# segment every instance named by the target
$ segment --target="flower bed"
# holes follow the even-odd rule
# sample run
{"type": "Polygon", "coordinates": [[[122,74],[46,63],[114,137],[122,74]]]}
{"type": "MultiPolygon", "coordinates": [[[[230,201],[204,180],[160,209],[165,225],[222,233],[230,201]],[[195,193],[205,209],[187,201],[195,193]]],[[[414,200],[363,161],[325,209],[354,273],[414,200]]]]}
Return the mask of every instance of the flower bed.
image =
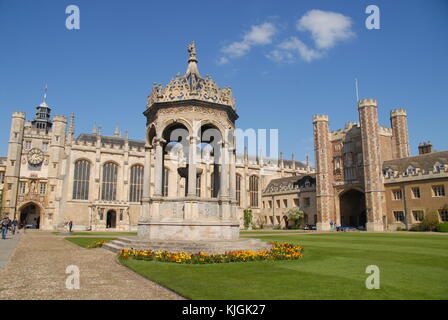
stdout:
{"type": "Polygon", "coordinates": [[[295,260],[303,257],[303,247],[288,243],[273,242],[273,248],[269,250],[262,250],[254,252],[250,250],[242,251],[232,251],[221,254],[208,254],[200,252],[193,254],[182,252],[175,252],[146,250],[124,249],[119,252],[119,258],[126,259],[130,258],[140,260],[170,262],[182,264],[201,264],[218,263],[241,262],[254,261],[273,260],[295,260]]]}
{"type": "Polygon", "coordinates": [[[108,241],[102,240],[98,241],[97,241],[87,246],[87,248],[95,248],[102,247],[103,244],[107,242],[108,241]]]}

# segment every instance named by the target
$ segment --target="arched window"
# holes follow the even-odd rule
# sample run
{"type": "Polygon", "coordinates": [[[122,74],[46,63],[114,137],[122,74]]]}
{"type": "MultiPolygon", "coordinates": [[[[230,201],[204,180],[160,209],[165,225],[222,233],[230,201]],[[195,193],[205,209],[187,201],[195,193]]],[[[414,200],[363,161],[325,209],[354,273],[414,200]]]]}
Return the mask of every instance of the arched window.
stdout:
{"type": "Polygon", "coordinates": [[[236,197],[237,205],[241,207],[241,175],[237,174],[236,175],[236,197]]]}
{"type": "Polygon", "coordinates": [[[129,201],[132,202],[140,202],[141,200],[143,189],[143,179],[144,167],[140,165],[134,165],[131,169],[130,182],[130,186],[129,201]]]}
{"type": "Polygon", "coordinates": [[[111,162],[104,164],[103,169],[102,184],[102,188],[101,199],[104,200],[112,201],[116,200],[117,185],[118,167],[117,165],[111,162]]]}
{"type": "Polygon", "coordinates": [[[80,200],[88,200],[89,191],[90,169],[90,162],[86,160],[79,160],[75,162],[74,169],[73,195],[73,199],[80,200]]]}
{"type": "Polygon", "coordinates": [[[250,202],[250,206],[253,207],[258,207],[258,197],[259,183],[259,179],[258,177],[254,175],[249,178],[249,184],[250,202]]]}
{"type": "Polygon", "coordinates": [[[168,168],[164,168],[163,175],[163,186],[162,195],[166,197],[167,195],[168,197],[169,180],[169,170],[168,168]]]}

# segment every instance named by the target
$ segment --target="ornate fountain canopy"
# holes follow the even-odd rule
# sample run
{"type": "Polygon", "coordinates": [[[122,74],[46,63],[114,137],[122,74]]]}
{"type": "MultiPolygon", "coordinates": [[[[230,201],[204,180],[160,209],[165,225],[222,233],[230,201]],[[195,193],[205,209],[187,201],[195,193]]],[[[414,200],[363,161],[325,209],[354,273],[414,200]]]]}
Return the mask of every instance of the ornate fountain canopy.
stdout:
{"type": "Polygon", "coordinates": [[[149,108],[155,103],[188,100],[199,100],[228,106],[234,110],[235,110],[235,101],[230,87],[219,88],[215,81],[207,75],[205,78],[202,78],[199,72],[197,64],[198,63],[194,40],[188,47],[189,57],[187,71],[182,77],[179,72],[175,78],[174,78],[164,87],[160,84],[155,83],[148,98],[147,104],[147,108],[149,108]]]}

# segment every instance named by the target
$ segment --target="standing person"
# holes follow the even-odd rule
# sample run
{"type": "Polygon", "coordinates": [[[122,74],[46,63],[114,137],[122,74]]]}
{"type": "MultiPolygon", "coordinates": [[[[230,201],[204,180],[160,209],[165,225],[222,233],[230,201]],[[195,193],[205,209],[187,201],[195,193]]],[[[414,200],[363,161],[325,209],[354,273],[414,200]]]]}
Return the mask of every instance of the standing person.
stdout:
{"type": "Polygon", "coordinates": [[[71,233],[72,231],[73,223],[71,219],[68,224],[69,228],[69,232],[71,233]]]}
{"type": "Polygon", "coordinates": [[[2,233],[2,239],[6,239],[7,233],[10,223],[9,219],[8,217],[4,217],[0,225],[2,233]]]}
{"type": "Polygon", "coordinates": [[[330,223],[330,229],[332,233],[334,230],[334,223],[332,220],[330,223]]]}
{"type": "Polygon", "coordinates": [[[18,223],[19,222],[15,219],[14,219],[11,224],[12,234],[15,235],[17,229],[18,223]]]}

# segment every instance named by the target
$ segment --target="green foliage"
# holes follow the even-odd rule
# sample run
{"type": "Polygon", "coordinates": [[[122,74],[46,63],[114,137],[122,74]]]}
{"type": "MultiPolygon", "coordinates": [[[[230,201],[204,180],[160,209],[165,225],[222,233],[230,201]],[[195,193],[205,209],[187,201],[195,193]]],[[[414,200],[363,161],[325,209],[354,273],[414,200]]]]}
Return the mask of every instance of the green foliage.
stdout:
{"type": "Polygon", "coordinates": [[[244,228],[247,230],[251,226],[252,222],[252,210],[250,209],[245,209],[244,212],[244,228]]]}
{"type": "Polygon", "coordinates": [[[426,213],[422,222],[423,223],[421,223],[425,231],[434,231],[439,223],[439,217],[436,211],[430,211],[426,213]]]}
{"type": "Polygon", "coordinates": [[[118,239],[116,238],[112,238],[106,237],[108,238],[102,237],[104,238],[88,237],[66,237],[65,240],[69,241],[82,247],[87,248],[91,248],[98,247],[98,242],[107,242],[118,239]]]}
{"type": "Polygon", "coordinates": [[[297,229],[301,228],[303,224],[304,220],[304,212],[298,208],[290,208],[286,213],[289,221],[293,221],[294,225],[293,224],[292,228],[297,229]]]}
{"type": "Polygon", "coordinates": [[[416,224],[412,226],[409,230],[410,231],[425,231],[425,230],[424,226],[420,223],[418,224],[416,224]]]}
{"type": "Polygon", "coordinates": [[[436,230],[439,232],[448,232],[448,222],[444,222],[446,223],[441,223],[436,226],[436,230]]]}

